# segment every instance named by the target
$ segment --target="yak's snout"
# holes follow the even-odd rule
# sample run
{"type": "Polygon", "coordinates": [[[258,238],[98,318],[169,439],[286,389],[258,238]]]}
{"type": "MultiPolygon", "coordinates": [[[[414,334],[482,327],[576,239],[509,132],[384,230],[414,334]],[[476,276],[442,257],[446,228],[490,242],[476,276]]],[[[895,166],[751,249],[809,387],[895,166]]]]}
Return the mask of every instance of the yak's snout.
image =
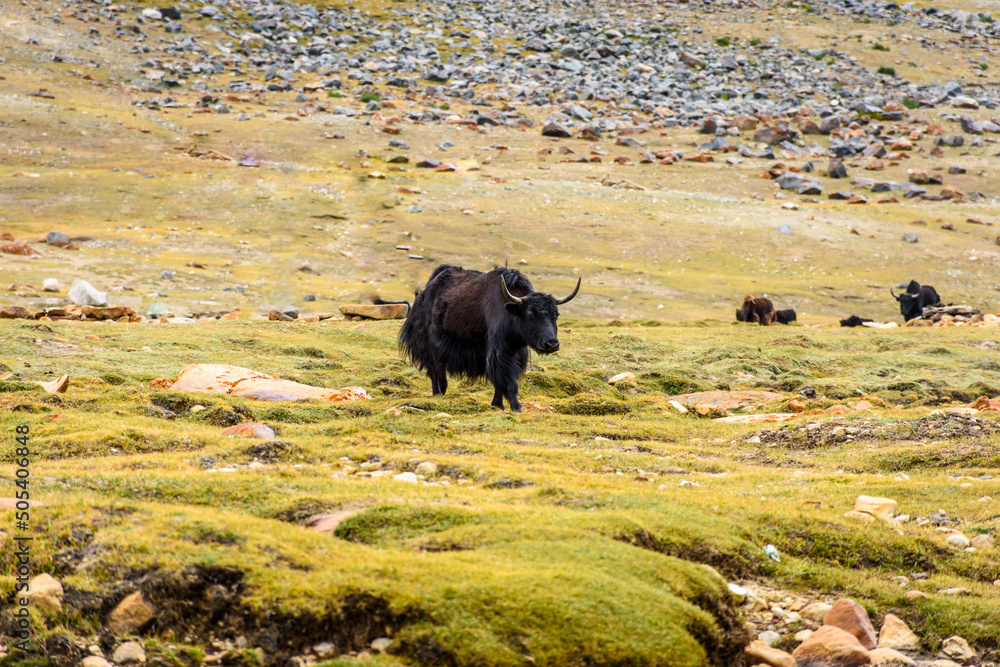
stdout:
{"type": "Polygon", "coordinates": [[[539,352],[546,354],[554,353],[558,351],[560,347],[560,342],[556,338],[552,338],[545,341],[541,344],[539,348],[539,352]]]}

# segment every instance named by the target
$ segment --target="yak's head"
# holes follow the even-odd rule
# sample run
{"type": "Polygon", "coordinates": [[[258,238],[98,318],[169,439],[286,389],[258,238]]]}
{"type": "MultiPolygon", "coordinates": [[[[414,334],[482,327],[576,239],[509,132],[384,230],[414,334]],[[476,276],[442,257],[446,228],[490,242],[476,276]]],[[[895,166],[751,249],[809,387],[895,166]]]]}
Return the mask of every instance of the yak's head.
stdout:
{"type": "Polygon", "coordinates": [[[505,308],[513,317],[516,329],[521,337],[529,347],[541,354],[549,354],[557,352],[560,346],[558,339],[556,321],[558,317],[558,305],[565,304],[574,298],[579,291],[582,279],[578,279],[575,289],[566,297],[559,299],[547,294],[533,292],[523,297],[511,295],[501,274],[501,289],[506,300],[505,308]]]}
{"type": "Polygon", "coordinates": [[[916,293],[908,291],[898,296],[890,289],[892,296],[899,302],[901,313],[906,321],[921,317],[923,313],[923,295],[919,285],[912,280],[910,284],[911,289],[916,284],[916,293]]]}

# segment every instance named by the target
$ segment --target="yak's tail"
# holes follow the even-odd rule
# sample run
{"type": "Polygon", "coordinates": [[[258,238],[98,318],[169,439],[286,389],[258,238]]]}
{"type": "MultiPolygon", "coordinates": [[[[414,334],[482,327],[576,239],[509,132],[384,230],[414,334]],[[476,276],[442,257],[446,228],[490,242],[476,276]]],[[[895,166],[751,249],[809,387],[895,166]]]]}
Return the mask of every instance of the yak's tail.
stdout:
{"type": "MultiPolygon", "coordinates": [[[[461,267],[446,264],[442,264],[433,271],[422,291],[416,291],[413,302],[410,306],[405,320],[398,335],[398,345],[401,352],[413,365],[422,370],[428,370],[433,364],[433,358],[430,338],[432,311],[430,304],[423,303],[427,297],[427,290],[439,275],[451,269],[462,271],[461,267]]],[[[436,290],[432,286],[432,293],[436,290]]]]}

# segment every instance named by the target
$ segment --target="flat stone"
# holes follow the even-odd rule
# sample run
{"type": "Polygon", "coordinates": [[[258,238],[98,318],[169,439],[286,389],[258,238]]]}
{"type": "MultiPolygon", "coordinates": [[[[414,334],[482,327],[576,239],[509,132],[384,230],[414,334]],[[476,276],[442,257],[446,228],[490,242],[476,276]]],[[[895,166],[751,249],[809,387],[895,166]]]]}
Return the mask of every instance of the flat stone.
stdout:
{"type": "Polygon", "coordinates": [[[772,667],[796,667],[796,661],[794,657],[784,651],[774,648],[761,640],[755,640],[747,646],[744,653],[745,663],[748,667],[755,665],[768,665],[772,667]]]}
{"type": "Polygon", "coordinates": [[[843,517],[858,520],[869,523],[876,521],[875,517],[865,512],[856,511],[852,510],[845,513],[843,517]]]}
{"type": "Polygon", "coordinates": [[[377,320],[398,319],[404,319],[408,313],[409,307],[407,304],[348,304],[339,306],[340,312],[346,316],[354,316],[377,320]]]}
{"type": "Polygon", "coordinates": [[[361,512],[360,508],[353,509],[345,509],[334,512],[319,514],[308,518],[304,523],[305,526],[324,534],[332,534],[343,521],[361,512]]]}
{"type": "Polygon", "coordinates": [[[104,658],[96,655],[92,655],[82,659],[81,663],[83,667],[111,667],[111,664],[104,658]]]}
{"type": "Polygon", "coordinates": [[[34,314],[30,311],[20,306],[8,306],[10,305],[0,307],[0,319],[34,319],[34,314]]]}
{"type": "Polygon", "coordinates": [[[887,663],[910,665],[916,665],[916,661],[895,649],[889,648],[883,648],[879,647],[869,652],[869,655],[872,665],[887,663]]]}
{"type": "Polygon", "coordinates": [[[272,428],[264,424],[253,422],[247,422],[224,428],[221,435],[251,438],[265,440],[271,440],[275,438],[275,433],[272,428]]]}
{"type": "Polygon", "coordinates": [[[847,597],[836,601],[823,620],[824,626],[833,626],[841,629],[856,637],[865,649],[875,648],[877,643],[877,635],[864,607],[847,597]]]}
{"type": "Polygon", "coordinates": [[[117,320],[123,317],[130,317],[137,312],[133,309],[125,306],[107,307],[100,307],[84,305],[79,309],[88,319],[105,320],[117,320]]]}
{"type": "Polygon", "coordinates": [[[784,395],[773,392],[749,390],[750,391],[711,391],[677,395],[668,398],[672,401],[676,401],[689,408],[693,406],[700,405],[723,410],[728,410],[750,404],[760,404],[782,399],[784,395]]]}
{"type": "Polygon", "coordinates": [[[897,507],[896,501],[887,498],[866,496],[862,495],[857,498],[854,506],[854,510],[860,512],[865,512],[879,518],[887,521],[891,519],[895,514],[897,507]]]}
{"type": "Polygon", "coordinates": [[[349,387],[341,389],[330,389],[311,386],[288,380],[280,380],[253,370],[235,366],[216,364],[193,364],[182,371],[175,382],[170,386],[170,390],[200,393],[220,393],[235,396],[270,401],[312,399],[336,401],[366,400],[372,398],[362,387],[349,387]]]}
{"type": "Polygon", "coordinates": [[[635,373],[628,372],[624,372],[615,375],[608,379],[608,383],[612,385],[616,385],[620,382],[635,382],[636,378],[635,373]]]}

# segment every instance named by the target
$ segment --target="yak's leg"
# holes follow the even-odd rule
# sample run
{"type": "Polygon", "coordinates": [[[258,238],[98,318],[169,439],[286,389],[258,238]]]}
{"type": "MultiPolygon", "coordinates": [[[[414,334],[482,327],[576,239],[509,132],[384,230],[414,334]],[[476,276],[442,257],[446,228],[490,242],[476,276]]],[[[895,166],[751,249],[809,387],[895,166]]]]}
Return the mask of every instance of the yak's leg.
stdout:
{"type": "Polygon", "coordinates": [[[528,352],[527,347],[513,350],[501,350],[491,347],[487,352],[486,375],[495,388],[495,392],[492,405],[497,408],[503,409],[503,398],[507,399],[512,411],[520,411],[521,407],[518,398],[518,387],[517,380],[526,370],[528,358],[528,352]]]}
{"type": "Polygon", "coordinates": [[[432,369],[428,370],[428,374],[431,380],[432,386],[432,395],[444,395],[446,392],[448,383],[447,378],[447,374],[445,370],[442,366],[438,365],[432,369]]]}
{"type": "Polygon", "coordinates": [[[526,371],[528,362],[528,349],[525,347],[514,354],[512,361],[512,370],[504,393],[509,403],[511,410],[515,412],[521,412],[521,405],[518,398],[519,387],[518,380],[526,371]]]}
{"type": "Polygon", "coordinates": [[[503,410],[503,399],[506,398],[512,411],[521,411],[521,407],[518,398],[518,386],[516,383],[511,386],[505,386],[495,385],[495,391],[493,400],[491,404],[493,407],[503,410]]]}
{"type": "Polygon", "coordinates": [[[515,382],[505,391],[505,395],[509,403],[511,410],[515,412],[521,412],[521,406],[518,397],[518,386],[515,382]]]}

